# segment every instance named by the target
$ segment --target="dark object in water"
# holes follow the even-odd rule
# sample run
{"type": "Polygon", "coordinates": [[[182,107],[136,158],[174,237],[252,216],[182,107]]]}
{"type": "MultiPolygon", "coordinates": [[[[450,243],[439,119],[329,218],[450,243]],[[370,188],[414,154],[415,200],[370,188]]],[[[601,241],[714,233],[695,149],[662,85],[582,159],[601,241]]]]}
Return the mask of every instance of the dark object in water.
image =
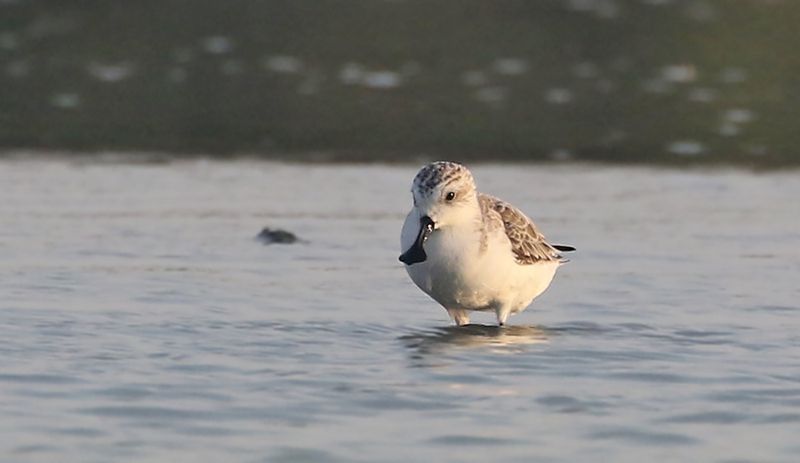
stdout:
{"type": "Polygon", "coordinates": [[[551,246],[557,250],[564,252],[569,252],[576,251],[576,248],[571,246],[565,245],[560,245],[556,244],[551,246]]]}
{"type": "Polygon", "coordinates": [[[255,238],[265,244],[290,244],[295,243],[299,240],[295,234],[281,229],[270,229],[269,227],[265,227],[255,238]]]}

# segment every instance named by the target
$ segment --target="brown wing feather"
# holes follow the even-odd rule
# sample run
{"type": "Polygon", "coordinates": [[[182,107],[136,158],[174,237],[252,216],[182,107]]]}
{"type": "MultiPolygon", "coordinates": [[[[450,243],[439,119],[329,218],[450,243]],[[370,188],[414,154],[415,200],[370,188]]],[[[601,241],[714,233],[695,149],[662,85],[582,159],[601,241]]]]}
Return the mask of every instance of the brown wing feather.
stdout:
{"type": "Polygon", "coordinates": [[[479,200],[485,218],[493,222],[501,222],[509,240],[517,262],[523,266],[545,261],[559,261],[563,258],[554,247],[547,242],[543,234],[538,231],[532,221],[519,210],[507,203],[495,197],[480,193],[479,200]]]}

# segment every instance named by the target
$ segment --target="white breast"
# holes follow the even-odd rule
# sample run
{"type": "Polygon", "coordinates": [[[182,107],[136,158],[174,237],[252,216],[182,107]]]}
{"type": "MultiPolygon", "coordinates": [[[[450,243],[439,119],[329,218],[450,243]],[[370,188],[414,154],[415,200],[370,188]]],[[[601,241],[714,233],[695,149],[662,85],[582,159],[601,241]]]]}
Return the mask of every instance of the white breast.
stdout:
{"type": "MultiPolygon", "coordinates": [[[[512,313],[523,309],[537,296],[545,290],[554,276],[558,263],[552,262],[522,266],[516,262],[511,251],[510,244],[502,229],[488,236],[487,247],[481,252],[480,230],[467,227],[459,227],[434,231],[424,246],[427,256],[426,261],[405,267],[414,283],[446,308],[461,308],[469,310],[493,310],[500,304],[510,304],[512,313]]],[[[405,221],[401,237],[401,252],[407,250],[413,243],[419,231],[419,216],[413,209],[405,221]]]]}

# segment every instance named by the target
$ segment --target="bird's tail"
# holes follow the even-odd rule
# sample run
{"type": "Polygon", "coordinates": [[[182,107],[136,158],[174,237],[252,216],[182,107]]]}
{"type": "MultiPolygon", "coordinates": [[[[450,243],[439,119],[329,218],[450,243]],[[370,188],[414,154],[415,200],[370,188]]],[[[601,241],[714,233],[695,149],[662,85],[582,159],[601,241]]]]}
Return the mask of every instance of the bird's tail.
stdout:
{"type": "MultiPolygon", "coordinates": [[[[557,245],[552,245],[553,248],[561,252],[571,252],[576,251],[576,248],[571,246],[565,245],[561,245],[555,244],[557,245]]],[[[559,262],[562,264],[568,263],[571,260],[564,258],[562,258],[559,262]]]]}

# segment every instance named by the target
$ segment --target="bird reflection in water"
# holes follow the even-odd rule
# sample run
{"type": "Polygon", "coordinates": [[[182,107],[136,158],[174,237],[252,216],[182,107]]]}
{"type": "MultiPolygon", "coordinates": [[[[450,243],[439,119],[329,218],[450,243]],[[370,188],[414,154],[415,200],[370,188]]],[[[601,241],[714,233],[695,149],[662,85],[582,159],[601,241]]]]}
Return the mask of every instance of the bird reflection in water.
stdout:
{"type": "Polygon", "coordinates": [[[529,345],[547,343],[549,335],[545,328],[537,326],[506,326],[502,327],[476,324],[461,326],[451,326],[416,332],[401,336],[400,339],[407,347],[413,351],[412,357],[419,358],[444,353],[451,350],[481,348],[500,353],[514,353],[529,345]]]}

